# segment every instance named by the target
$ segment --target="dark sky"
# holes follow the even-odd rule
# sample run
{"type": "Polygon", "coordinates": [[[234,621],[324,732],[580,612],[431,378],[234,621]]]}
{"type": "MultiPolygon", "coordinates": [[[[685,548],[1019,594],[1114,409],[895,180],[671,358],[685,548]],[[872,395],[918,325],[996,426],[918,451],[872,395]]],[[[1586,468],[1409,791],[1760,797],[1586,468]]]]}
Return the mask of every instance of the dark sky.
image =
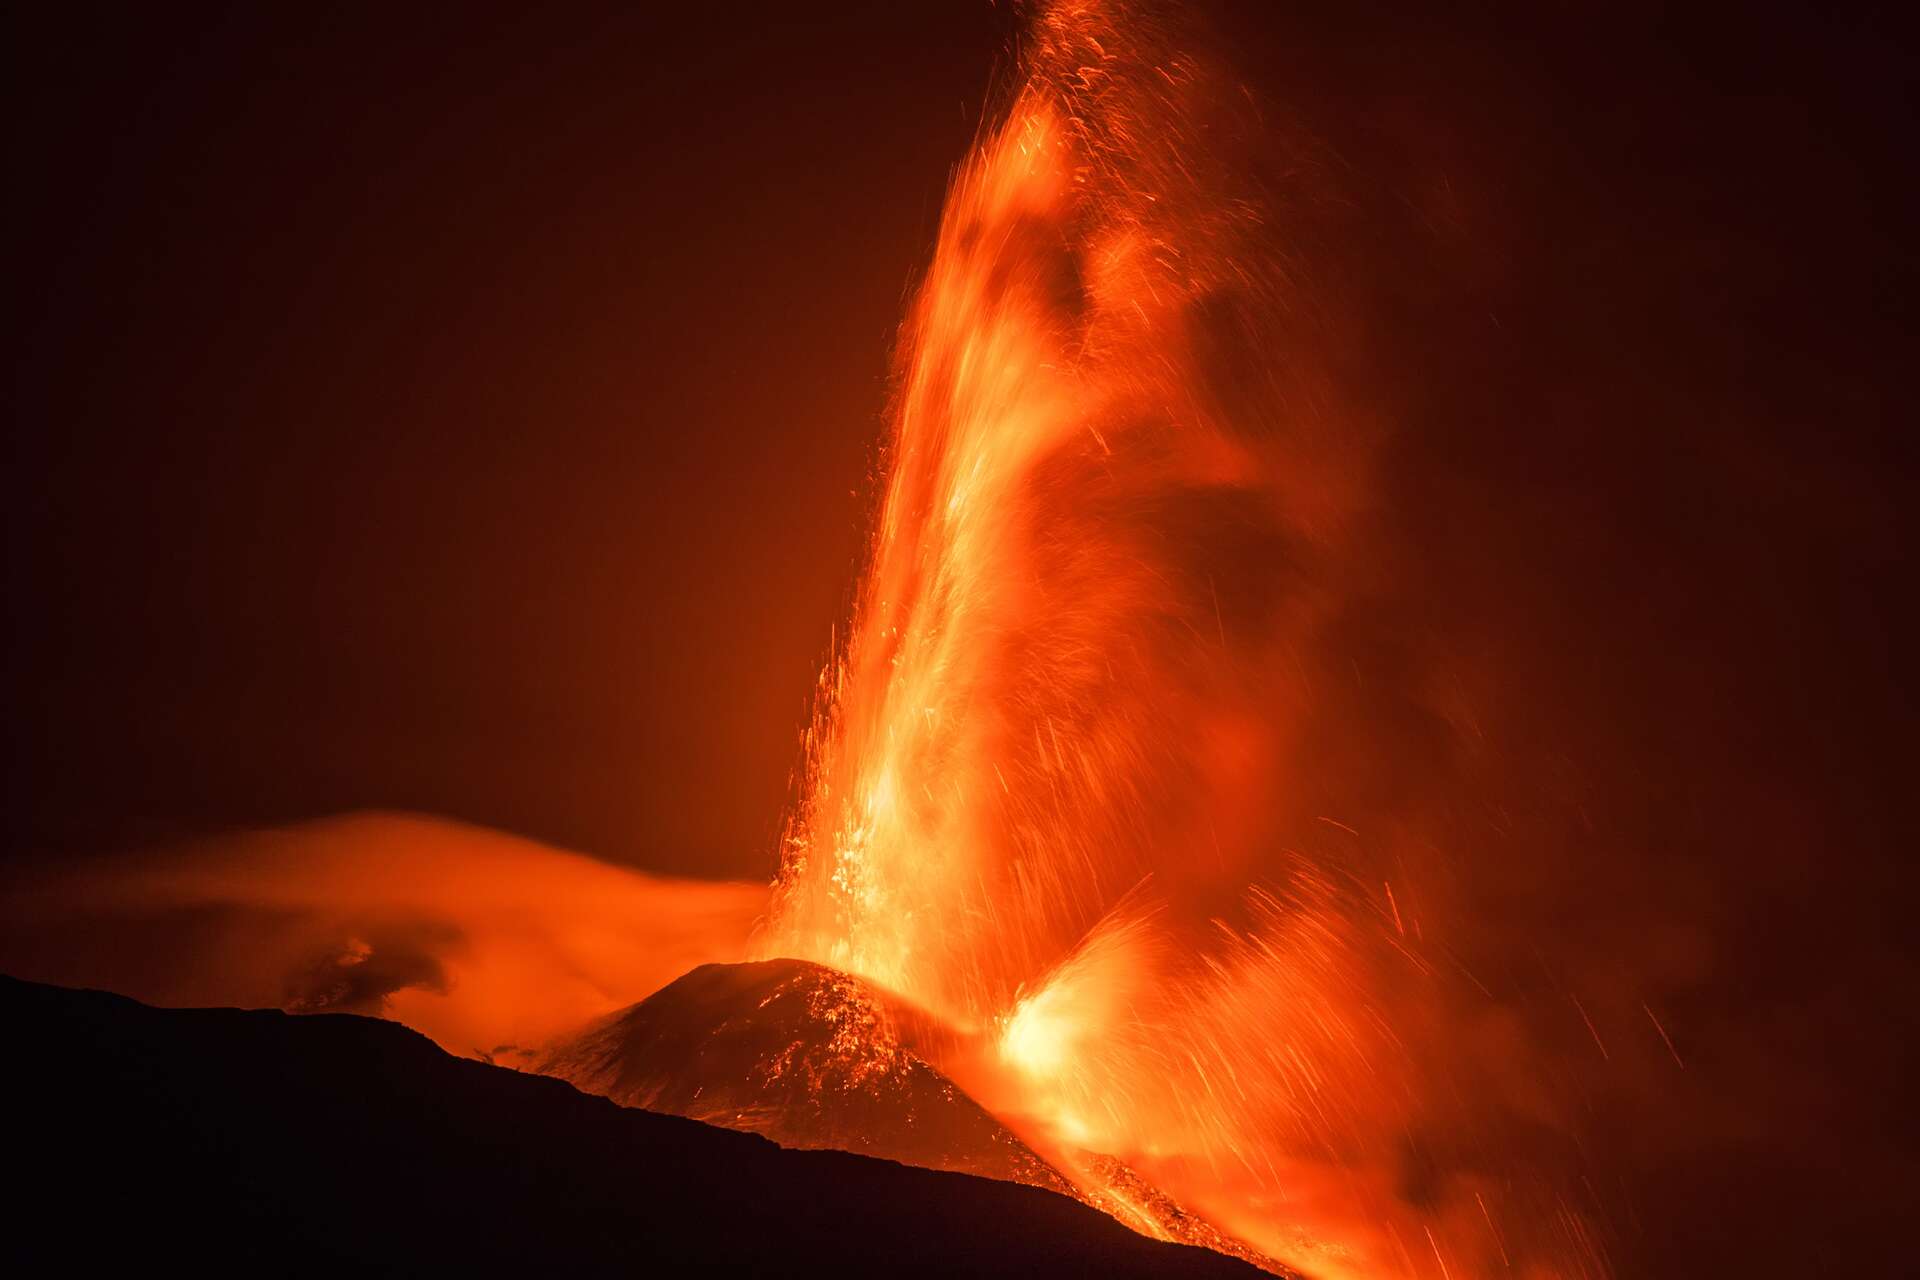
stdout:
{"type": "Polygon", "coordinates": [[[11,298],[25,325],[8,354],[7,704],[9,845],[83,849],[378,804],[447,813],[660,869],[764,877],[811,690],[859,558],[891,345],[909,283],[928,255],[947,174],[966,149],[1009,24],[1002,10],[959,3],[807,6],[771,22],[726,6],[582,6],[561,17],[378,6],[296,12],[279,6],[174,6],[14,14],[10,21],[11,298]]]}

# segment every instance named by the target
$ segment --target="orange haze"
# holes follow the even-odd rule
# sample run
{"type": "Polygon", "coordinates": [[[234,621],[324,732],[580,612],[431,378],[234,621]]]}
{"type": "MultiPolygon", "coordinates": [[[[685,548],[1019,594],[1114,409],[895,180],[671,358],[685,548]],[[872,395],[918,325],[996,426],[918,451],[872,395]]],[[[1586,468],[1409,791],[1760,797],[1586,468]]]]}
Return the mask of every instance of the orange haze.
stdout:
{"type": "Polygon", "coordinates": [[[507,1063],[551,1036],[642,997],[699,963],[738,960],[767,893],[760,885],[661,879],[518,838],[442,819],[373,812],[221,837],[34,874],[4,897],[3,970],[30,979],[106,988],[162,1005],[280,1006],[385,1014],[422,1031],[454,1053],[488,1053],[507,1063]]]}

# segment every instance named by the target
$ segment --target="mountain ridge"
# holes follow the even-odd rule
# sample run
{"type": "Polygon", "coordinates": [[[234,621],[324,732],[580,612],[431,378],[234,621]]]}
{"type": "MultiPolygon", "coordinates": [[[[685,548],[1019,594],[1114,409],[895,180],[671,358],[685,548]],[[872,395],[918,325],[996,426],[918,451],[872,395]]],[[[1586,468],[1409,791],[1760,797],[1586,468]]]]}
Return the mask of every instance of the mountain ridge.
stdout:
{"type": "Polygon", "coordinates": [[[644,1263],[717,1273],[830,1269],[841,1275],[1007,1271],[1094,1275],[1251,1276],[1259,1273],[1229,1257],[1141,1237],[1087,1207],[1044,1190],[833,1151],[786,1150],[759,1136],[614,1104],[555,1080],[446,1054],[421,1034],[382,1020],[346,1014],[291,1015],[272,1010],[158,1009],[110,993],[51,987],[0,976],[0,1022],[14,1032],[5,1070],[17,1167],[25,1172],[6,1251],[18,1262],[71,1268],[100,1262],[173,1258],[206,1267],[267,1265],[298,1272],[350,1265],[380,1273],[471,1267],[485,1272],[644,1263]]]}

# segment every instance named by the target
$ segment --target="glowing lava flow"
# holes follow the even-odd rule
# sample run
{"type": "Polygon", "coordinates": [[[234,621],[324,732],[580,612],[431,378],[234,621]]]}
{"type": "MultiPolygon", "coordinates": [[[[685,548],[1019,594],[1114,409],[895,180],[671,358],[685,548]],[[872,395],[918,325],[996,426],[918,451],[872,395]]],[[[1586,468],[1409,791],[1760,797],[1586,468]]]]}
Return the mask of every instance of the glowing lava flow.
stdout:
{"type": "Polygon", "coordinates": [[[1551,1200],[1536,1204],[1499,1174],[1464,1174],[1410,1196],[1403,1153],[1437,1080],[1403,1041],[1404,990],[1431,974],[1373,893],[1291,836],[1302,816],[1287,784],[1314,689],[1296,656],[1339,605],[1365,503],[1372,427],[1322,373],[1340,311],[1284,246],[1312,191],[1267,197],[1242,176],[1234,151],[1267,138],[1246,96],[1176,44],[1156,16],[1097,3],[1056,3],[1035,18],[1017,95],[954,183],[931,269],[908,320],[877,538],[850,637],[827,674],[762,955],[806,958],[873,979],[988,1046],[952,1072],[999,1116],[1052,1149],[1108,1154],[1274,1258],[1317,1277],[1605,1274],[1579,1220],[1551,1200]]]}

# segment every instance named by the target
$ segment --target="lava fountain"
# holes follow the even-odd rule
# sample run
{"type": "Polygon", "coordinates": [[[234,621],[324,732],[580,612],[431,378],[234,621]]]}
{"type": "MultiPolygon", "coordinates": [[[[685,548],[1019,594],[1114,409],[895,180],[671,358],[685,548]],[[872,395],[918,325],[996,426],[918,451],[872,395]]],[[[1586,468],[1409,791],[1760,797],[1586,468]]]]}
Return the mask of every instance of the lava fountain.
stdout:
{"type": "Polygon", "coordinates": [[[1329,630],[1366,581],[1371,463],[1388,425],[1347,373],[1364,329],[1336,271],[1316,256],[1341,216],[1314,145],[1279,127],[1158,8],[1062,1],[1035,14],[1011,99],[952,184],[931,266],[905,325],[876,534],[851,628],[825,673],[761,955],[808,959],[867,979],[955,1028],[978,1047],[947,1065],[953,1077],[1039,1149],[1109,1154],[1283,1265],[1322,1277],[1606,1274],[1597,1233],[1552,1185],[1483,1158],[1409,1173],[1440,1097],[1461,1091],[1431,1023],[1453,982],[1429,951],[1438,905],[1422,916],[1373,870],[1365,840],[1305,777],[1326,731],[1320,668],[1329,630]]]}

